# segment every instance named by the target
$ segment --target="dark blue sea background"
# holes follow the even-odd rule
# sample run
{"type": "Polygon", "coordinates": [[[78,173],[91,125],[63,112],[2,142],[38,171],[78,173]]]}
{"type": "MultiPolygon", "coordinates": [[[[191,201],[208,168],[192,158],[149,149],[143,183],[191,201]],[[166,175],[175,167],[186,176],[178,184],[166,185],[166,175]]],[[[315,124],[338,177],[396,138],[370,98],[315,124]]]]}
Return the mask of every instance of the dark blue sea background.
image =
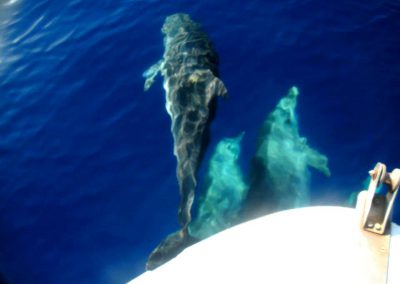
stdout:
{"type": "MultiPolygon", "coordinates": [[[[142,273],[147,256],[161,239],[178,228],[177,211],[179,200],[169,116],[165,109],[165,97],[160,77],[149,92],[144,93],[142,73],[152,64],[162,57],[163,47],[161,28],[166,16],[178,12],[187,13],[202,26],[212,40],[220,58],[220,74],[229,92],[229,98],[219,100],[217,113],[211,128],[211,141],[206,158],[220,139],[235,136],[245,130],[241,160],[242,168],[247,174],[260,127],[268,114],[293,84],[299,87],[298,115],[301,135],[307,137],[309,144],[328,157],[332,176],[328,179],[316,171],[312,172],[311,188],[313,204],[344,205],[351,192],[363,189],[367,173],[379,161],[387,163],[389,170],[400,166],[400,141],[398,115],[400,98],[400,1],[321,1],[311,0],[247,1],[207,0],[203,1],[109,0],[98,1],[0,0],[0,273],[4,283],[62,284],[67,283],[124,283],[142,273]]],[[[199,181],[204,175],[207,163],[205,159],[200,172],[199,181]]],[[[398,202],[394,220],[400,221],[398,202]]]]}

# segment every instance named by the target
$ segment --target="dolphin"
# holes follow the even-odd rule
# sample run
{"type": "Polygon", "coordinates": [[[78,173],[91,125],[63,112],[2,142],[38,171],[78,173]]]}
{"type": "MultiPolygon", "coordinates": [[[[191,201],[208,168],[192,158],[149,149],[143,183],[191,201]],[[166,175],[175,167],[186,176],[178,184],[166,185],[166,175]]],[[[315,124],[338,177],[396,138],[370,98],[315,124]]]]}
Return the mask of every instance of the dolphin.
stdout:
{"type": "Polygon", "coordinates": [[[244,133],[243,131],[239,136],[231,138],[225,138],[218,143],[209,163],[206,180],[206,190],[203,198],[200,198],[197,217],[189,226],[190,235],[199,239],[204,239],[225,229],[232,226],[237,220],[240,209],[246,197],[248,187],[244,180],[242,171],[239,164],[239,158],[241,150],[241,143],[244,133]]]}
{"type": "Polygon", "coordinates": [[[300,136],[298,126],[298,122],[296,112],[297,100],[299,93],[298,87],[292,87],[286,96],[281,99],[274,110],[269,114],[262,127],[260,133],[256,152],[252,162],[252,171],[250,179],[250,187],[246,204],[248,217],[252,218],[269,213],[308,205],[309,201],[309,189],[310,173],[308,169],[311,166],[325,175],[330,177],[330,171],[328,167],[328,158],[309,146],[306,138],[300,136]]]}
{"type": "Polygon", "coordinates": [[[181,229],[166,238],[151,254],[146,265],[146,269],[154,269],[175,256],[186,247],[188,243],[192,242],[188,232],[188,227],[191,220],[191,208],[193,203],[195,189],[197,184],[196,175],[202,155],[206,147],[208,135],[208,126],[215,110],[217,96],[227,97],[227,91],[223,83],[218,77],[218,57],[208,37],[202,30],[199,24],[195,22],[186,14],[174,14],[167,17],[161,30],[164,36],[164,57],[142,74],[146,78],[144,86],[145,91],[149,90],[159,73],[163,78],[163,85],[166,95],[166,109],[172,121],[171,129],[174,141],[174,154],[177,160],[177,177],[181,199],[178,212],[178,218],[181,229]]]}

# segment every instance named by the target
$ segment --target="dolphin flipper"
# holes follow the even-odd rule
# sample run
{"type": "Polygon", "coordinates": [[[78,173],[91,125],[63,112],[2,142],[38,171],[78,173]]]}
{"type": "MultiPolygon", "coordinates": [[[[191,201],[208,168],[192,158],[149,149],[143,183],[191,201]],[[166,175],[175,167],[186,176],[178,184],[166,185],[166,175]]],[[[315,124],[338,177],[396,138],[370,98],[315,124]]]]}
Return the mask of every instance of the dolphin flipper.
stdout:
{"type": "Polygon", "coordinates": [[[208,94],[216,95],[218,96],[227,97],[228,95],[227,89],[226,88],[224,84],[219,78],[213,75],[212,74],[213,78],[208,85],[206,90],[208,94]]]}
{"type": "Polygon", "coordinates": [[[306,149],[307,157],[307,161],[308,165],[323,173],[324,175],[329,176],[331,175],[330,171],[328,167],[328,158],[324,155],[318,152],[318,151],[309,147],[306,149]]]}
{"type": "Polygon", "coordinates": [[[151,87],[155,80],[155,77],[160,73],[163,61],[162,59],[156,63],[151,66],[143,73],[143,77],[146,78],[144,88],[145,91],[149,90],[150,86],[151,87]]]}

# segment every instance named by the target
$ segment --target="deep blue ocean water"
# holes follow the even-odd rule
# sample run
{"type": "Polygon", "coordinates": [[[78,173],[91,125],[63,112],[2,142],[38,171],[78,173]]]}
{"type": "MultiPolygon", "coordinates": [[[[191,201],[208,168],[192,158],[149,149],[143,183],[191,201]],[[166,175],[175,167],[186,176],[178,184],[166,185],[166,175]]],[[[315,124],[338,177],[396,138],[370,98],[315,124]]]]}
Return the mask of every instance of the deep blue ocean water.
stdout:
{"type": "MultiPolygon", "coordinates": [[[[220,74],[229,92],[229,99],[219,101],[216,117],[212,125],[210,150],[222,138],[246,131],[243,143],[242,167],[247,172],[259,129],[266,116],[293,84],[300,88],[298,112],[301,135],[307,137],[311,146],[328,156],[332,176],[328,179],[314,171],[311,186],[313,204],[343,204],[351,192],[360,190],[369,170],[379,161],[386,163],[390,169],[400,166],[398,110],[400,106],[400,1],[325,1],[307,0],[261,1],[148,1],[130,0],[96,1],[0,0],[0,271],[5,283],[123,283],[143,272],[146,257],[161,239],[178,228],[176,213],[179,201],[169,117],[166,112],[161,78],[147,94],[143,90],[142,72],[162,57],[163,49],[161,27],[166,16],[178,12],[185,12],[202,25],[211,38],[220,57],[220,74]]],[[[394,219],[400,221],[399,204],[394,219]]]]}

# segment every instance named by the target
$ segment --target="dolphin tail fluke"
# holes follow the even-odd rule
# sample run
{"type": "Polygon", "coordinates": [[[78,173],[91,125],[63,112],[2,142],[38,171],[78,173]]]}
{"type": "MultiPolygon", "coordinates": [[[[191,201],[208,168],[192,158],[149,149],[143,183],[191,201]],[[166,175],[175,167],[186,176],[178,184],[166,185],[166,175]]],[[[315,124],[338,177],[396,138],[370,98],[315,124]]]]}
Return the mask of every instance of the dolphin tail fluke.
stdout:
{"type": "Polygon", "coordinates": [[[180,253],[187,247],[199,241],[189,235],[187,230],[180,230],[171,234],[159,244],[156,248],[150,255],[146,263],[146,270],[153,270],[175,257],[180,253]]]}
{"type": "Polygon", "coordinates": [[[146,91],[151,87],[155,80],[155,78],[161,70],[161,65],[162,67],[163,60],[159,60],[159,61],[151,66],[143,73],[143,77],[146,78],[144,88],[145,92],[146,91]]]}
{"type": "Polygon", "coordinates": [[[180,169],[178,172],[178,180],[180,180],[180,174],[183,176],[187,176],[182,182],[180,186],[181,198],[181,203],[179,208],[178,217],[181,228],[180,230],[167,236],[156,248],[150,255],[146,264],[146,270],[152,270],[175,257],[187,247],[198,241],[197,239],[189,235],[189,225],[191,221],[191,209],[194,198],[194,190],[196,186],[196,181],[193,174],[184,174],[185,169],[180,169]]]}
{"type": "Polygon", "coordinates": [[[328,167],[328,158],[324,155],[313,149],[309,147],[308,147],[306,151],[307,151],[307,155],[308,159],[307,161],[310,166],[316,169],[324,174],[324,175],[329,176],[331,175],[330,171],[328,167]]]}

